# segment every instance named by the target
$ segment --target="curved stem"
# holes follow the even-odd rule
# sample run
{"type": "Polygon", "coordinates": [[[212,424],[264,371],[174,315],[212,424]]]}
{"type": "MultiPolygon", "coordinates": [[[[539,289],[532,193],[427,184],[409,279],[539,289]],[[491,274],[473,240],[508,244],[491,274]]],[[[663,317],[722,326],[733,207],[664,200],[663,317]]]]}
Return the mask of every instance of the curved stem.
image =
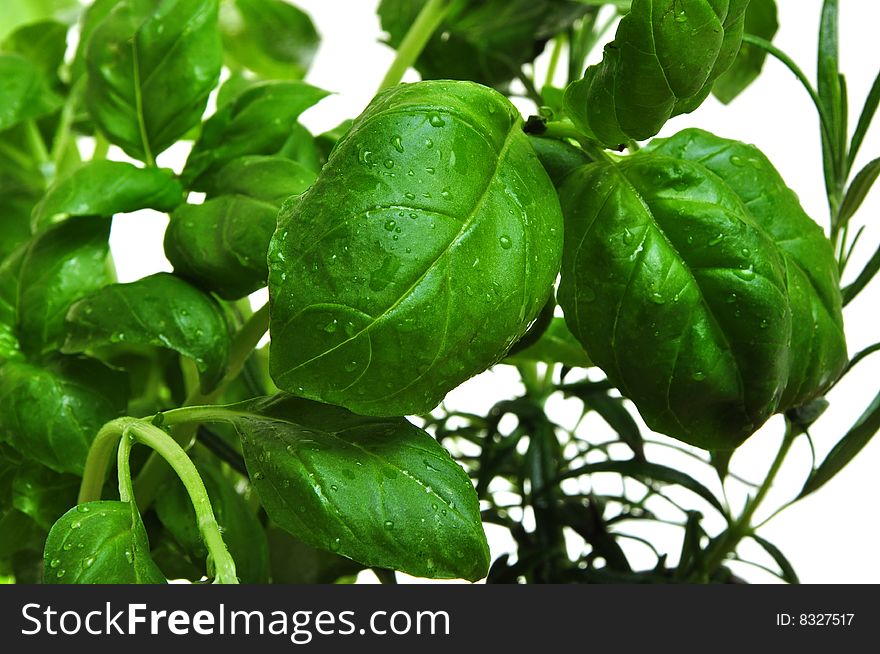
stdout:
{"type": "Polygon", "coordinates": [[[135,421],[126,430],[126,434],[130,433],[139,442],[151,448],[168,463],[178,476],[186,489],[196,514],[198,528],[209,554],[209,568],[213,566],[216,583],[231,584],[238,583],[234,562],[225,545],[204,484],[195,466],[181,446],[161,429],[142,421],[135,421]]]}
{"type": "Polygon", "coordinates": [[[132,502],[134,495],[130,466],[130,454],[133,442],[133,438],[128,432],[129,426],[123,432],[117,451],[117,460],[118,484],[120,501],[125,502],[132,502]]]}
{"type": "Polygon", "coordinates": [[[450,0],[429,0],[419,13],[398,47],[396,57],[389,68],[378,89],[377,93],[397,85],[402,79],[407,69],[413,65],[421,53],[430,38],[443,20],[451,5],[450,0]]]}
{"type": "Polygon", "coordinates": [[[106,423],[99,431],[90,448],[85,465],[84,472],[77,501],[80,504],[101,499],[102,490],[106,476],[108,465],[112,457],[113,452],[126,429],[132,424],[138,422],[136,418],[124,417],[106,423]]]}

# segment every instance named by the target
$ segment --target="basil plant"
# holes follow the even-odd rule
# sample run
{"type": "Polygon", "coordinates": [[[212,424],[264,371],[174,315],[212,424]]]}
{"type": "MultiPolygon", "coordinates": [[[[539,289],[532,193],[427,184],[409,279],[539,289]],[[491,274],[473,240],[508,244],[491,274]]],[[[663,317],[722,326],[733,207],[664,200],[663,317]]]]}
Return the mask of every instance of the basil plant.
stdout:
{"type": "MultiPolygon", "coordinates": [[[[876,346],[849,357],[842,311],[871,281],[880,266],[877,253],[847,286],[840,283],[862,231],[856,213],[880,172],[877,159],[858,172],[853,166],[880,100],[880,82],[874,85],[854,131],[847,126],[848,93],[838,66],[837,1],[823,3],[816,85],[772,41],[778,26],[775,0],[515,0],[380,0],[377,15],[396,56],[372,101],[333,130],[313,134],[299,118],[332,92],[305,82],[321,38],[308,15],[285,0],[6,0],[0,40],[0,576],[8,581],[58,583],[164,583],[171,578],[220,583],[346,583],[368,568],[386,583],[397,574],[494,582],[739,582],[740,542],[751,538],[772,559],[771,573],[792,583],[798,577],[782,551],[757,533],[753,517],[794,441],[805,438],[828,404],[826,393],[876,346]],[[769,56],[794,72],[816,105],[830,217],[807,215],[789,181],[757,147],[697,129],[663,130],[669,118],[697,111],[714,93],[736,120],[736,99],[759,76],[769,56]],[[737,448],[775,416],[784,430],[778,455],[741,510],[685,470],[656,460],[657,451],[673,451],[715,471],[721,484],[749,484],[731,470],[737,448]],[[111,225],[145,209],[168,215],[163,251],[173,269],[120,284],[109,244],[111,225]],[[490,369],[516,375],[522,389],[475,413],[458,410],[444,398],[466,381],[490,369]],[[567,423],[554,407],[567,397],[612,440],[567,423]],[[651,522],[674,526],[680,552],[628,530],[651,522]],[[486,525],[508,532],[514,549],[490,554],[486,525]],[[269,303],[254,310],[248,297],[268,288],[269,303]],[[610,476],[626,482],[618,492],[592,481],[610,476]],[[654,564],[633,556],[632,543],[649,547],[654,564]],[[692,506],[670,498],[674,485],[686,491],[692,506]],[[708,511],[721,517],[721,530],[702,524],[708,511]],[[400,83],[411,67],[422,81],[400,83]],[[171,149],[187,155],[173,170],[171,149]]],[[[822,461],[814,464],[796,501],[821,487],[855,457],[880,427],[880,394],[822,461]]]]}

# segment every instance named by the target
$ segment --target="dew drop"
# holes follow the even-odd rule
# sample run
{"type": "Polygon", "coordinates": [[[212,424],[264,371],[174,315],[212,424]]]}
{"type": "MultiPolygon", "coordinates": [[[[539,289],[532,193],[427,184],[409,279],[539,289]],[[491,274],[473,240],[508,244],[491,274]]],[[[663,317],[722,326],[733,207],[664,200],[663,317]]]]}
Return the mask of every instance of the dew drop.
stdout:
{"type": "Polygon", "coordinates": [[[723,234],[718,234],[718,235],[710,240],[709,239],[708,245],[711,246],[715,246],[719,244],[723,240],[724,236],[723,234]]]}
{"type": "Polygon", "coordinates": [[[51,568],[56,568],[61,564],[60,560],[56,558],[51,560],[50,565],[51,568]]]}
{"type": "Polygon", "coordinates": [[[662,294],[658,293],[659,292],[655,292],[651,294],[651,300],[654,304],[663,305],[666,301],[662,294]]]}
{"type": "Polygon", "coordinates": [[[384,167],[387,169],[392,169],[394,166],[394,162],[392,159],[388,159],[384,161],[384,167]]]}
{"type": "Polygon", "coordinates": [[[129,563],[132,563],[134,558],[132,553],[129,549],[124,552],[124,555],[126,559],[129,563]]]}
{"type": "Polygon", "coordinates": [[[385,521],[384,522],[384,527],[387,529],[392,529],[394,525],[394,524],[392,521],[388,520],[385,521]]]}
{"type": "Polygon", "coordinates": [[[704,372],[700,371],[697,371],[692,374],[692,379],[699,382],[704,380],[706,376],[704,372]]]}
{"type": "Polygon", "coordinates": [[[334,319],[324,326],[324,331],[331,334],[337,331],[338,325],[338,320],[334,319]]]}
{"type": "Polygon", "coordinates": [[[499,239],[499,242],[502,248],[506,250],[512,248],[512,241],[510,237],[506,235],[502,235],[499,239]]]}
{"type": "Polygon", "coordinates": [[[341,546],[341,542],[340,538],[336,538],[331,541],[329,545],[329,549],[333,552],[337,552],[340,550],[341,546]]]}
{"type": "Polygon", "coordinates": [[[68,542],[69,543],[65,543],[62,548],[63,551],[69,551],[74,548],[72,544],[68,542]]]}
{"type": "Polygon", "coordinates": [[[84,559],[83,563],[83,567],[88,568],[89,568],[94,564],[96,560],[94,556],[91,556],[84,559]]]}
{"type": "Polygon", "coordinates": [[[727,296],[725,300],[728,304],[732,304],[736,302],[737,298],[736,294],[735,293],[731,293],[731,294],[727,296]]]}
{"type": "Polygon", "coordinates": [[[344,367],[345,371],[348,372],[353,372],[358,366],[358,365],[357,361],[349,361],[344,367]]]}
{"type": "Polygon", "coordinates": [[[60,579],[61,578],[65,576],[66,572],[66,571],[62,569],[57,572],[56,577],[60,579]]]}
{"type": "Polygon", "coordinates": [[[765,329],[768,327],[769,323],[766,319],[762,319],[760,323],[760,327],[761,329],[765,329]]]}
{"type": "Polygon", "coordinates": [[[434,144],[434,143],[431,138],[427,138],[424,142],[425,147],[429,149],[433,148],[434,144]]]}
{"type": "Polygon", "coordinates": [[[416,196],[412,193],[410,192],[408,192],[404,194],[407,199],[410,200],[414,200],[416,196]]]}
{"type": "Polygon", "coordinates": [[[427,167],[426,169],[425,167],[425,172],[431,175],[435,174],[436,171],[434,167],[427,167]]]}
{"type": "Polygon", "coordinates": [[[81,526],[81,522],[77,520],[71,523],[71,529],[79,529],[81,526]]]}
{"type": "Polygon", "coordinates": [[[445,121],[440,115],[436,114],[431,114],[429,117],[429,124],[434,127],[442,127],[445,125],[445,121]]]}
{"type": "Polygon", "coordinates": [[[756,274],[753,268],[748,268],[746,269],[740,269],[734,271],[737,277],[745,281],[750,281],[755,280],[756,274]]]}
{"type": "Polygon", "coordinates": [[[76,510],[80,513],[87,513],[90,511],[90,507],[89,507],[85,505],[78,505],[76,510]]]}
{"type": "Polygon", "coordinates": [[[404,149],[402,142],[402,138],[396,134],[392,139],[391,142],[393,146],[398,152],[403,153],[404,149]]]}
{"type": "Polygon", "coordinates": [[[741,157],[737,155],[730,156],[730,163],[735,166],[742,167],[746,165],[747,161],[741,157]]]}

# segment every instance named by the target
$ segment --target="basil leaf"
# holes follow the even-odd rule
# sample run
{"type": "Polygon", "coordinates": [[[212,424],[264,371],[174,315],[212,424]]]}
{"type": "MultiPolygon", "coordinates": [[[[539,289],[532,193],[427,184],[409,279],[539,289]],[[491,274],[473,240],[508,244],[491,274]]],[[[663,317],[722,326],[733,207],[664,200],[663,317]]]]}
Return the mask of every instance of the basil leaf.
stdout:
{"type": "Polygon", "coordinates": [[[0,435],[22,454],[58,472],[82,473],[90,444],[103,424],[121,415],[126,405],[127,385],[125,376],[91,360],[68,357],[48,361],[41,367],[19,361],[8,361],[0,366],[0,406],[4,407],[0,415],[0,435]]]}
{"type": "Polygon", "coordinates": [[[133,502],[107,501],[94,501],[72,508],[58,520],[49,532],[44,551],[44,583],[97,584],[165,583],[165,577],[150,557],[148,538],[139,513],[133,502]]]}
{"type": "Polygon", "coordinates": [[[351,558],[363,565],[396,569],[421,577],[479,579],[488,572],[489,556],[475,492],[467,474],[432,437],[402,418],[365,418],[342,409],[288,396],[276,396],[229,407],[237,413],[232,419],[241,436],[247,466],[255,488],[271,520],[310,545],[351,558]]]}
{"type": "Polygon", "coordinates": [[[271,524],[267,531],[269,546],[272,584],[321,584],[353,582],[357,574],[365,567],[353,561],[328,551],[309,546],[286,531],[271,524]]]}
{"type": "Polygon", "coordinates": [[[375,98],[332,152],[315,185],[282,209],[269,252],[269,289],[272,304],[270,370],[277,386],[301,396],[337,404],[367,415],[401,415],[428,412],[455,386],[499,360],[544,306],[558,270],[561,221],[554,190],[523,133],[519,114],[506,98],[492,90],[467,82],[424,82],[392,88],[375,98]]]}
{"type": "Polygon", "coordinates": [[[56,473],[38,464],[26,461],[16,472],[12,485],[13,504],[15,508],[33,519],[38,525],[47,530],[76,502],[80,479],[73,475],[56,473]]]}
{"type": "MultiPolygon", "coordinates": [[[[723,104],[728,104],[746,89],[761,73],[767,53],[762,49],[747,43],[743,43],[734,61],[728,70],[718,77],[712,88],[712,92],[723,104]]],[[[745,13],[744,32],[771,41],[778,30],[777,9],[775,0],[751,0],[745,13]]]]}
{"type": "Polygon", "coordinates": [[[20,55],[12,54],[0,54],[0,97],[4,98],[0,106],[0,132],[21,122],[41,117],[57,109],[61,104],[61,100],[49,87],[46,79],[38,67],[20,55]]]}
{"type": "MultiPolygon", "coordinates": [[[[523,64],[531,62],[541,53],[548,38],[569,28],[591,9],[583,3],[563,0],[486,0],[482,2],[452,1],[443,20],[418,57],[415,67],[424,79],[447,79],[470,80],[490,86],[502,86],[516,77],[523,64]]],[[[389,34],[389,45],[397,49],[427,0],[381,0],[378,10],[382,28],[389,34]]]]}
{"type": "Polygon", "coordinates": [[[299,9],[281,0],[232,0],[221,4],[220,22],[224,46],[230,68],[246,68],[266,79],[302,79],[308,70],[319,44],[320,38],[309,16],[299,9]]]}
{"type": "Polygon", "coordinates": [[[149,163],[200,121],[210,93],[217,83],[222,63],[222,49],[217,22],[217,0],[121,0],[91,33],[86,52],[88,78],[86,101],[91,116],[112,143],[116,144],[132,157],[149,163]]]}
{"type": "Polygon", "coordinates": [[[65,336],[64,317],[73,302],[113,281],[112,265],[110,261],[108,243],[110,220],[90,217],[54,225],[20,247],[0,268],[0,323],[13,324],[13,332],[25,353],[36,354],[59,349],[65,336]]]}
{"type": "Polygon", "coordinates": [[[171,171],[155,168],[139,168],[129,163],[103,160],[97,160],[86,163],[52,185],[34,209],[32,217],[32,226],[35,232],[50,224],[61,221],[70,216],[102,216],[109,217],[118,213],[127,213],[147,208],[165,212],[172,210],[183,201],[183,192],[179,183],[175,180],[171,171]]]}
{"type": "Polygon", "coordinates": [[[556,186],[560,186],[566,175],[573,170],[592,162],[591,158],[581,149],[566,142],[556,139],[530,135],[529,140],[547,174],[556,186]]]}
{"type": "Polygon", "coordinates": [[[717,137],[704,131],[688,129],[667,140],[652,143],[650,150],[698,163],[724,180],[725,185],[736,193],[756,223],[774,240],[782,254],[785,265],[790,308],[792,313],[792,338],[788,349],[789,371],[784,393],[779,402],[779,411],[806,404],[820,396],[838,379],[848,362],[842,315],[838,268],[832,246],[822,230],[803,210],[795,193],[790,189],[763,153],[753,146],[717,137]]]}
{"type": "Polygon", "coordinates": [[[105,287],[73,304],[66,317],[68,328],[64,351],[70,353],[90,351],[94,349],[120,343],[134,343],[166,348],[192,359],[200,373],[202,391],[208,393],[219,383],[225,373],[230,344],[229,333],[225,317],[219,305],[214,300],[186,282],[168,273],[158,273],[127,284],[117,284],[105,287]]]}
{"type": "Polygon", "coordinates": [[[670,117],[695,110],[711,91],[713,81],[730,67],[741,45],[744,17],[749,0],[735,0],[719,3],[708,0],[695,0],[674,5],[666,0],[634,0],[630,12],[620,21],[614,41],[606,45],[602,62],[588,68],[583,78],[568,85],[564,99],[566,112],[578,128],[610,148],[616,148],[632,139],[641,140],[656,135],[670,117]]]}
{"type": "Polygon", "coordinates": [[[86,72],[86,52],[91,37],[95,30],[118,4],[119,0],[94,0],[84,11],[80,18],[79,25],[80,36],[71,66],[70,75],[72,82],[79,80],[86,72]]]}
{"type": "Polygon", "coordinates": [[[225,195],[242,195],[271,204],[279,208],[288,197],[301,194],[315,181],[316,173],[301,163],[287,158],[275,156],[261,156],[253,155],[235,159],[222,168],[212,179],[212,186],[207,193],[209,198],[225,195]]]}
{"type": "Polygon", "coordinates": [[[559,192],[567,222],[562,277],[558,298],[572,332],[623,395],[632,399],[650,428],[706,449],[730,449],[740,443],[776,411],[788,371],[788,350],[792,329],[784,260],[774,242],[755,222],[738,196],[717,176],[699,164],[646,152],[618,162],[596,163],[573,172],[559,192]]]}
{"type": "Polygon", "coordinates": [[[266,285],[268,274],[266,255],[271,237],[275,229],[278,208],[271,204],[239,195],[223,195],[199,205],[182,205],[172,215],[164,240],[165,254],[174,267],[176,273],[191,280],[202,288],[215,292],[225,299],[239,299],[266,285]]]}
{"type": "Polygon", "coordinates": [[[22,26],[31,23],[53,18],[69,24],[75,18],[80,9],[78,0],[3,0],[3,20],[0,24],[0,39],[6,38],[10,34],[22,26]]]}
{"type": "Polygon", "coordinates": [[[204,125],[201,135],[194,145],[182,174],[184,185],[193,190],[205,190],[209,183],[206,176],[217,171],[232,160],[245,155],[268,155],[277,154],[289,136],[300,114],[326,96],[327,92],[302,82],[291,81],[287,82],[266,82],[254,85],[244,91],[233,100],[222,106],[204,125]]]}
{"type": "MultiPolygon", "coordinates": [[[[236,572],[242,583],[267,583],[269,579],[269,551],[265,530],[243,497],[234,488],[234,480],[225,477],[220,469],[207,460],[195,461],[208,493],[214,513],[222,531],[224,542],[236,562],[236,572]]],[[[158,496],[156,504],[157,515],[176,540],[193,561],[203,563],[208,554],[200,535],[195,512],[190,499],[183,485],[176,479],[171,481],[158,496]]]]}

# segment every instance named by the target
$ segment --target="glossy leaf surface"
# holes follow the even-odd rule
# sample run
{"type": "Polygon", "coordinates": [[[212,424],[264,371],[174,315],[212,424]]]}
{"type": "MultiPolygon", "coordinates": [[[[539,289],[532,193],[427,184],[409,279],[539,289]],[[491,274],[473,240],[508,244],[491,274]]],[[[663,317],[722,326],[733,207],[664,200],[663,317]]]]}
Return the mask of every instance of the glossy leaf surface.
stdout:
{"type": "Polygon", "coordinates": [[[222,49],[217,20],[218,0],[121,0],[91,32],[86,53],[88,76],[86,100],[92,117],[109,139],[132,157],[149,162],[192,128],[199,123],[210,93],[217,82],[222,62],[222,49]]]}
{"type": "Polygon", "coordinates": [[[166,583],[165,577],[150,557],[149,544],[141,518],[134,503],[114,501],[96,501],[82,504],[69,510],[52,528],[46,542],[44,557],[44,583],[84,584],[103,584],[166,583]]]}
{"type": "Polygon", "coordinates": [[[166,348],[192,359],[200,373],[203,393],[211,391],[224,376],[229,350],[229,330],[220,306],[209,296],[179,278],[167,273],[159,273],[128,284],[116,284],[105,287],[75,303],[67,314],[67,337],[64,346],[64,352],[82,352],[116,344],[140,344],[166,348]]]}
{"type": "Polygon", "coordinates": [[[488,569],[488,549],[480,520],[477,498],[467,474],[432,437],[402,418],[366,418],[339,408],[287,396],[280,396],[237,405],[234,421],[241,436],[248,470],[265,509],[274,522],[312,546],[345,556],[366,565],[395,569],[422,577],[480,579],[488,569]]]}
{"type": "Polygon", "coordinates": [[[633,0],[630,12],[620,21],[614,41],[606,45],[602,62],[587,69],[583,78],[568,86],[564,101],[567,114],[582,131],[610,148],[615,148],[631,139],[640,140],[656,135],[670,117],[692,111],[699,106],[711,90],[713,81],[730,67],[741,45],[744,16],[749,0],[714,1],[710,0],[633,0]]]}
{"type": "Polygon", "coordinates": [[[298,395],[341,405],[366,415],[400,415],[430,411],[450,389],[497,361],[522,334],[544,304],[558,270],[562,229],[556,194],[521,129],[521,119],[512,105],[497,92],[468,82],[425,82],[393,88],[377,97],[337,145],[314,186],[282,210],[269,253],[269,283],[272,306],[270,367],[276,385],[298,395]]]}

